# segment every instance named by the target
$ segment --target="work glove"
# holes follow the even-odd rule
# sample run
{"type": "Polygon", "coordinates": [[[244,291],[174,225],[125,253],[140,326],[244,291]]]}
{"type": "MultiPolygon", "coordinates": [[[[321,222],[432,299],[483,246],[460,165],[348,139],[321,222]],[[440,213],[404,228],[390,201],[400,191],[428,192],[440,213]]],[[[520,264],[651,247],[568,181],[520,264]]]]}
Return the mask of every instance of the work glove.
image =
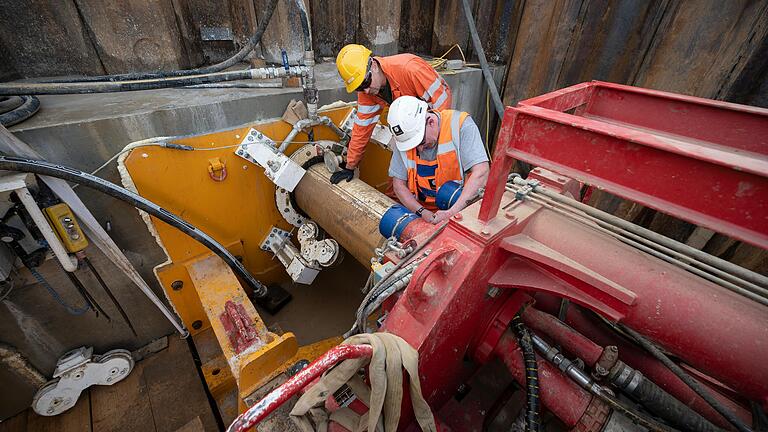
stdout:
{"type": "Polygon", "coordinates": [[[336,172],[332,175],[330,180],[332,184],[337,184],[343,180],[345,180],[348,182],[352,180],[354,176],[354,170],[350,169],[347,169],[345,161],[340,164],[340,170],[336,172]]]}

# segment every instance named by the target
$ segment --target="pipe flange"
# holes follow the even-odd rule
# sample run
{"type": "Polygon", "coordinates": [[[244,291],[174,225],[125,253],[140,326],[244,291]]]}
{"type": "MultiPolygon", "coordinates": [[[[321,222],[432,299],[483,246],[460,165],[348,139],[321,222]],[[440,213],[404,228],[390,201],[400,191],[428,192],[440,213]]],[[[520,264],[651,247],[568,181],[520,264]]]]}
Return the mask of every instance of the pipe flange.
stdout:
{"type": "MultiPolygon", "coordinates": [[[[290,192],[283,188],[277,188],[275,198],[277,208],[280,213],[287,222],[296,227],[300,227],[309,220],[303,213],[296,208],[290,192]]],[[[298,149],[291,154],[289,158],[301,166],[303,166],[312,159],[321,155],[317,146],[313,144],[307,144],[298,149]]]]}

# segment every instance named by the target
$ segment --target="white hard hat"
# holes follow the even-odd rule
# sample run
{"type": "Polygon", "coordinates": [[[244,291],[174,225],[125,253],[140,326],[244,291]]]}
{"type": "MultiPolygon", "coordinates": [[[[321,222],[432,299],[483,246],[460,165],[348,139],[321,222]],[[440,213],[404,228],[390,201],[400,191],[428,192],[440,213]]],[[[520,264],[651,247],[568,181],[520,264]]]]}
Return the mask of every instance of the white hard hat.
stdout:
{"type": "Polygon", "coordinates": [[[427,103],[413,96],[403,96],[396,99],[391,105],[388,112],[387,121],[396,141],[397,149],[401,151],[408,151],[418,146],[423,140],[425,132],[426,120],[428,109],[427,103]]]}

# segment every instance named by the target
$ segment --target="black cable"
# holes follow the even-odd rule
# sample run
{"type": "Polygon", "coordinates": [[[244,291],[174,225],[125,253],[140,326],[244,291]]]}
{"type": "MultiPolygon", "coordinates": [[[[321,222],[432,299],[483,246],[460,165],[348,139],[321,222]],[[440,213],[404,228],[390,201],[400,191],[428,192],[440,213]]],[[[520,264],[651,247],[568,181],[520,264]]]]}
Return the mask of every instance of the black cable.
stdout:
{"type": "Polygon", "coordinates": [[[36,81],[42,83],[65,83],[88,82],[141,80],[184,76],[208,74],[222,71],[244,60],[249,53],[260,43],[263,35],[270,21],[277,4],[279,0],[270,0],[265,9],[259,11],[264,15],[256,30],[245,45],[233,56],[221,62],[211,65],[194,69],[153,72],[140,72],[121,74],[94,76],[67,78],[59,77],[36,81]]]}
{"type": "Polygon", "coordinates": [[[147,213],[172,226],[201,243],[225,261],[225,263],[253,289],[254,296],[258,298],[265,298],[268,293],[267,287],[251,275],[248,271],[231,253],[212,237],[165,209],[139,195],[93,175],[71,168],[43,161],[12,156],[0,156],[0,170],[26,172],[54,177],[82,185],[91,188],[125,202],[147,213]]]}
{"type": "Polygon", "coordinates": [[[620,329],[634,339],[636,343],[640,345],[654,357],[661,362],[675,374],[679,378],[735,427],[739,432],[754,432],[744,422],[718,401],[702,386],[689,375],[679,366],[675,363],[650,341],[629,327],[619,324],[620,329]]]}
{"type": "Polygon", "coordinates": [[[19,123],[27,119],[36,113],[40,107],[40,101],[34,96],[26,96],[14,96],[5,101],[4,106],[0,108],[0,124],[3,126],[8,127],[19,123]],[[11,105],[14,108],[8,109],[11,105]]]}
{"type": "Polygon", "coordinates": [[[67,94],[104,93],[115,92],[149,90],[221,82],[227,81],[251,79],[252,74],[250,69],[243,70],[197,75],[137,80],[86,82],[41,83],[27,82],[0,83],[0,96],[21,95],[67,94]]]}
{"type": "Polygon", "coordinates": [[[519,344],[522,352],[525,369],[527,397],[525,418],[526,424],[526,432],[538,432],[540,429],[540,411],[539,390],[538,369],[535,352],[530,333],[518,313],[511,322],[510,326],[517,336],[519,344]]]}

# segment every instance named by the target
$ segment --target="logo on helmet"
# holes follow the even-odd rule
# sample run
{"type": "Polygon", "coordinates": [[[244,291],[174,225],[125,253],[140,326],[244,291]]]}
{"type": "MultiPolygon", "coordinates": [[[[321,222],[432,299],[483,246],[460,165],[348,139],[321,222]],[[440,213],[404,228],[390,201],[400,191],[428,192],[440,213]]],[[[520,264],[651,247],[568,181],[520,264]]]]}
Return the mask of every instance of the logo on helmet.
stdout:
{"type": "Polygon", "coordinates": [[[400,126],[398,125],[396,125],[392,127],[392,131],[395,135],[399,136],[403,134],[403,132],[400,126]]]}

